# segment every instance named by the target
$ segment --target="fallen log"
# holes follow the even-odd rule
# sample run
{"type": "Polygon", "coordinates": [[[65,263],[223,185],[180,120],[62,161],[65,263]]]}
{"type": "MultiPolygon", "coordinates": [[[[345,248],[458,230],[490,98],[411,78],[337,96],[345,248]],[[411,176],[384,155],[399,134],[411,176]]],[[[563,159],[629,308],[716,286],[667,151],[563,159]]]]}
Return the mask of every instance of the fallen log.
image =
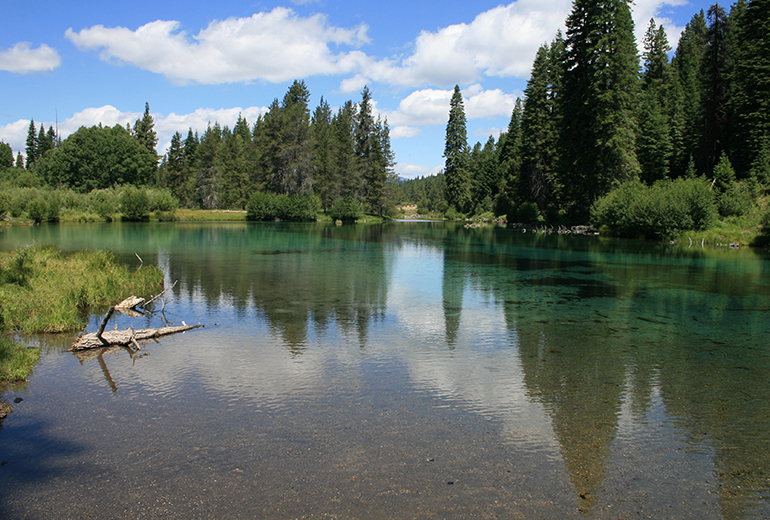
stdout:
{"type": "Polygon", "coordinates": [[[169,335],[203,327],[202,323],[195,325],[188,325],[145,329],[134,331],[130,329],[122,331],[110,331],[98,333],[92,333],[86,334],[78,338],[67,351],[71,352],[95,348],[101,348],[109,346],[138,347],[138,342],[152,340],[169,335]]]}

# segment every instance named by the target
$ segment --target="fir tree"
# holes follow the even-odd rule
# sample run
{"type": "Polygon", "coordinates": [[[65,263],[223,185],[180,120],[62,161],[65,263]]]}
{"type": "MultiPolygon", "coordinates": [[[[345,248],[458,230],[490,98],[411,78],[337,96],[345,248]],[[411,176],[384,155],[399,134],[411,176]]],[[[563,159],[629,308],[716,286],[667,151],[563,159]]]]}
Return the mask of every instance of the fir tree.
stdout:
{"type": "Polygon", "coordinates": [[[737,32],[741,44],[737,46],[734,73],[736,94],[734,102],[736,108],[735,127],[736,137],[733,156],[735,167],[740,171],[751,169],[753,176],[762,171],[760,177],[766,177],[765,168],[761,165],[767,163],[768,146],[770,141],[770,0],[751,0],[740,17],[737,32]]]}
{"type": "Polygon", "coordinates": [[[705,51],[701,65],[701,95],[700,140],[698,157],[700,161],[701,171],[710,176],[722,153],[729,149],[728,141],[730,128],[731,110],[729,103],[729,80],[733,63],[732,50],[729,44],[729,25],[726,12],[716,3],[708,11],[708,26],[705,51]]]}
{"type": "Polygon", "coordinates": [[[467,139],[466,118],[462,96],[459,86],[456,85],[450,103],[449,118],[446,129],[446,136],[444,156],[445,160],[446,200],[450,206],[461,212],[465,212],[470,209],[471,185],[467,165],[467,139]]]}
{"type": "Polygon", "coordinates": [[[35,165],[38,154],[38,137],[33,119],[31,119],[29,127],[26,142],[26,158],[27,168],[30,169],[35,165]]]}
{"type": "Polygon", "coordinates": [[[157,156],[156,147],[158,142],[157,135],[154,129],[154,118],[150,115],[149,103],[146,103],[143,116],[135,122],[133,129],[133,134],[145,148],[157,156]]]}
{"type": "Polygon", "coordinates": [[[561,172],[567,210],[573,220],[587,221],[590,203],[607,193],[615,182],[624,182],[638,177],[640,169],[636,154],[636,126],[635,107],[638,97],[638,61],[633,32],[633,21],[627,0],[576,0],[567,22],[563,99],[562,112],[570,116],[562,119],[564,123],[561,134],[562,165],[561,172]]]}
{"type": "Polygon", "coordinates": [[[640,163],[642,180],[650,184],[669,176],[669,168],[672,152],[672,132],[669,122],[669,112],[666,105],[668,96],[669,78],[669,69],[668,54],[671,50],[663,26],[657,27],[654,20],[651,20],[644,38],[642,93],[638,111],[639,131],[637,142],[637,155],[640,163]]]}

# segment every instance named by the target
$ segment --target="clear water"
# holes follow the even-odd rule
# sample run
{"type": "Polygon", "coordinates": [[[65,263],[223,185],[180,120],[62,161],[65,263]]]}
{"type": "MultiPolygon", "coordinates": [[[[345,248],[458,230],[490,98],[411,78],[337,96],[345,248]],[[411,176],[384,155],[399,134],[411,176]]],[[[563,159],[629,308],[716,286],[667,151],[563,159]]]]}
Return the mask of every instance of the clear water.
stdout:
{"type": "MultiPolygon", "coordinates": [[[[22,397],[0,430],[0,517],[5,518],[602,518],[770,518],[770,258],[762,252],[614,241],[591,237],[547,236],[500,228],[467,229],[451,223],[412,222],[365,226],[262,224],[92,224],[8,228],[0,231],[0,250],[33,243],[54,243],[65,250],[109,247],[130,265],[157,263],[176,286],[164,307],[170,322],[203,323],[205,328],[147,344],[139,356],[120,350],[76,356],[65,351],[75,335],[24,339],[41,344],[45,353],[27,385],[6,391],[6,402],[22,397]]],[[[120,328],[161,325],[160,317],[116,320],[120,328]]],[[[94,331],[101,317],[95,314],[88,328],[94,331]]]]}

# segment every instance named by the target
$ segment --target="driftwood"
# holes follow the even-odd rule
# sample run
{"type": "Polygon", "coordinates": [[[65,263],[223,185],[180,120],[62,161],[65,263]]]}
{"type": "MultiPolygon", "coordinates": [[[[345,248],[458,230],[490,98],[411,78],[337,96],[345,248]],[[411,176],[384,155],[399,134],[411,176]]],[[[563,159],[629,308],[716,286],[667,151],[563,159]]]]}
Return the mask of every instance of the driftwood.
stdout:
{"type": "Polygon", "coordinates": [[[188,325],[145,329],[134,331],[130,329],[122,331],[112,331],[102,332],[100,336],[96,333],[86,334],[76,340],[68,351],[74,351],[111,346],[135,347],[136,350],[141,350],[137,342],[156,339],[165,336],[203,327],[202,323],[195,325],[188,325]]]}
{"type": "MultiPolygon", "coordinates": [[[[182,322],[182,326],[169,326],[158,328],[144,329],[136,331],[132,328],[122,331],[111,331],[105,332],[105,327],[116,310],[132,317],[144,315],[136,307],[145,303],[145,299],[132,296],[113,306],[109,307],[96,332],[83,335],[76,340],[68,351],[75,352],[91,349],[102,349],[106,347],[125,347],[136,351],[141,350],[140,341],[156,340],[161,337],[203,327],[203,325],[188,325],[182,322]]],[[[166,291],[164,291],[150,300],[151,303],[166,291]]]]}

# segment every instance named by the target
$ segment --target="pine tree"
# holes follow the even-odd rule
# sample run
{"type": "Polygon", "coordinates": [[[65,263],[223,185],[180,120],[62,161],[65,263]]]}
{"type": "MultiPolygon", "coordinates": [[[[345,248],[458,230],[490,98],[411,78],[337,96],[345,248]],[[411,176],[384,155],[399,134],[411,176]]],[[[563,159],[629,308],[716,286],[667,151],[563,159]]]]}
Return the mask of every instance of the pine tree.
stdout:
{"type": "Polygon", "coordinates": [[[356,156],[354,152],[354,141],[353,136],[356,112],[355,105],[350,101],[346,101],[332,120],[334,166],[338,176],[338,192],[333,199],[340,197],[358,198],[362,195],[360,171],[356,163],[356,156]]]}
{"type": "Polygon", "coordinates": [[[633,21],[627,0],[576,0],[567,22],[564,82],[562,112],[570,116],[562,119],[561,143],[562,157],[561,176],[565,191],[566,208],[572,220],[586,221],[591,203],[608,192],[614,183],[638,178],[640,169],[635,150],[637,127],[634,107],[638,99],[638,61],[633,32],[633,21]]]}
{"type": "Polygon", "coordinates": [[[134,123],[133,134],[139,141],[143,145],[151,152],[157,156],[156,148],[158,141],[157,135],[154,129],[154,119],[150,114],[148,101],[145,105],[145,110],[143,116],[134,123]]]}
{"type": "Polygon", "coordinates": [[[701,64],[701,104],[699,153],[697,157],[700,162],[700,170],[710,176],[722,153],[729,149],[729,139],[731,112],[729,100],[730,82],[729,78],[732,72],[733,61],[732,50],[729,44],[729,26],[726,11],[716,4],[709,9],[707,14],[709,22],[706,38],[705,52],[701,64]]]}
{"type": "Polygon", "coordinates": [[[31,119],[29,127],[26,142],[26,157],[27,169],[32,169],[35,165],[38,154],[38,137],[33,119],[31,119]]]}
{"type": "Polygon", "coordinates": [[[555,199],[558,192],[556,173],[558,165],[558,153],[557,149],[560,120],[560,113],[557,101],[558,87],[557,83],[561,75],[560,68],[564,41],[557,37],[549,48],[544,45],[538,50],[533,66],[532,72],[525,91],[525,102],[522,123],[521,168],[515,187],[515,199],[518,205],[528,202],[535,202],[542,212],[556,203],[555,199]]]}
{"type": "Polygon", "coordinates": [[[701,97],[700,70],[705,47],[707,26],[704,13],[700,10],[686,26],[680,38],[671,66],[672,74],[668,100],[673,152],[670,169],[673,177],[685,175],[696,153],[699,140],[700,102],[701,97]]]}
{"type": "Polygon", "coordinates": [[[276,193],[287,194],[308,194],[312,191],[313,173],[313,167],[311,153],[311,144],[309,138],[310,115],[308,105],[310,94],[304,82],[295,80],[288,90],[284,97],[277,114],[273,114],[275,108],[271,106],[272,128],[273,133],[277,130],[277,148],[273,150],[277,153],[277,157],[273,157],[273,167],[269,182],[270,189],[276,193]]]}
{"type": "Polygon", "coordinates": [[[446,136],[444,156],[445,160],[446,200],[450,206],[461,212],[466,212],[470,210],[471,192],[471,186],[469,174],[467,170],[467,156],[468,152],[466,120],[462,96],[459,86],[456,84],[450,103],[449,117],[446,129],[446,136]]]}
{"type": "Polygon", "coordinates": [[[737,46],[734,73],[736,94],[734,101],[736,107],[734,153],[734,165],[739,172],[750,170],[754,176],[764,177],[769,174],[762,165],[767,163],[768,146],[770,146],[770,0],[751,0],[740,17],[737,30],[740,45],[737,46]]]}
{"type": "Polygon", "coordinates": [[[45,129],[45,125],[41,125],[39,131],[37,143],[38,143],[36,156],[36,160],[37,160],[44,156],[47,151],[53,149],[54,143],[45,129]]]}
{"type": "Polygon", "coordinates": [[[644,38],[642,93],[638,111],[639,131],[637,142],[637,155],[640,163],[642,180],[650,184],[669,176],[669,168],[672,152],[672,132],[669,122],[669,112],[666,105],[668,100],[669,74],[668,54],[671,50],[663,26],[657,27],[653,18],[650,22],[644,38]]]}
{"type": "Polygon", "coordinates": [[[310,136],[312,144],[313,160],[315,171],[313,190],[321,200],[323,210],[328,211],[339,193],[338,179],[335,173],[333,159],[333,148],[332,112],[328,102],[322,97],[318,106],[311,117],[310,136]]]}

